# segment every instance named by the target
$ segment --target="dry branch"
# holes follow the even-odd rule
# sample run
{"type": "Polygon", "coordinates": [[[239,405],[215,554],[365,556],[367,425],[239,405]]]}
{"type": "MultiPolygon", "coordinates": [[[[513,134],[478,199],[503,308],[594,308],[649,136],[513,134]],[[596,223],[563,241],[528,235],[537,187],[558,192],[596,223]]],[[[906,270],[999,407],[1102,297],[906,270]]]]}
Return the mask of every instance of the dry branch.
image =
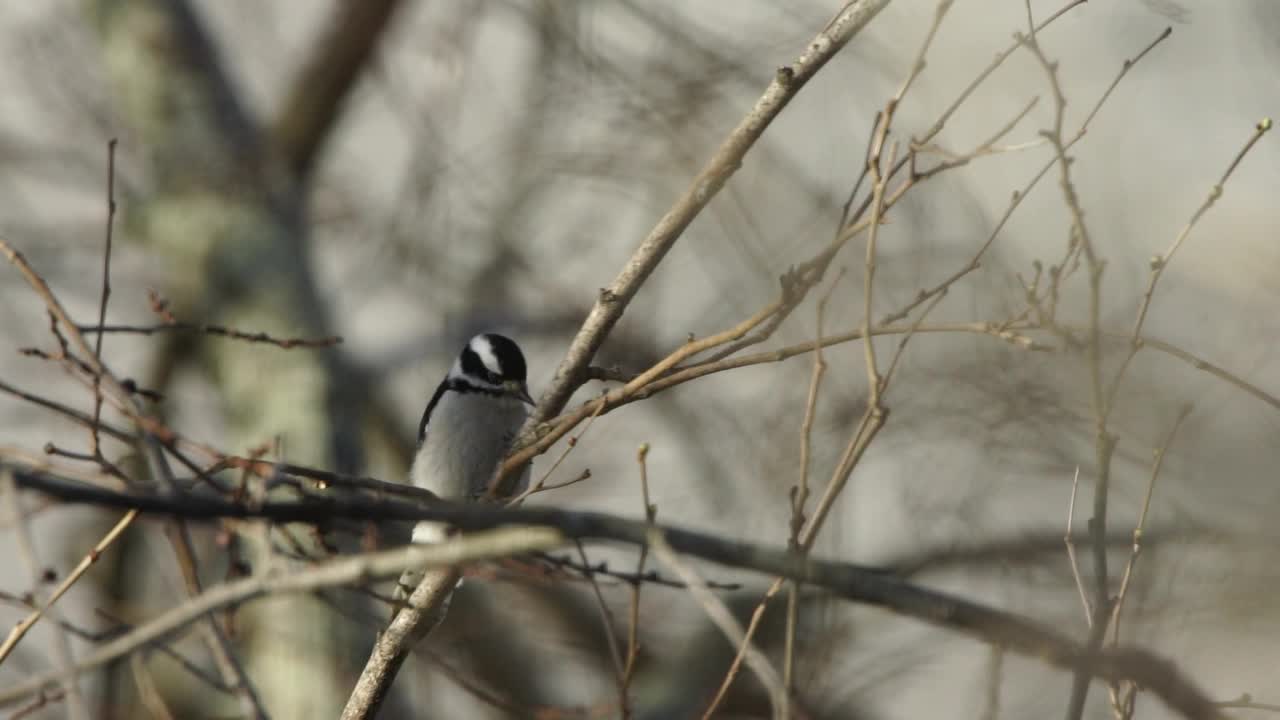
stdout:
{"type": "Polygon", "coordinates": [[[773,120],[806,83],[846,44],[888,4],[890,0],[852,0],[818,33],[794,62],[778,69],[773,80],[751,110],[730,134],[686,190],[646,237],[612,283],[601,291],[585,321],[572,342],[552,381],[540,400],[532,422],[543,422],[561,411],[575,390],[585,381],[587,367],[635,295],[683,232],[741,165],[743,158],[773,120]]]}
{"type": "Polygon", "coordinates": [[[529,550],[548,549],[564,542],[558,531],[538,528],[509,527],[489,533],[476,534],[460,540],[426,546],[410,545],[399,549],[344,558],[294,572],[270,571],[241,580],[216,586],[128,633],[101,646],[77,663],[72,673],[55,672],[28,678],[0,692],[0,703],[10,702],[38,691],[55,682],[64,681],[165,638],[216,610],[267,595],[308,592],[327,587],[350,584],[394,576],[406,569],[420,567],[446,567],[488,558],[506,556],[529,550]]]}
{"type": "MultiPolygon", "coordinates": [[[[1052,665],[1113,681],[1128,680],[1145,687],[1184,716],[1198,720],[1219,717],[1215,706],[1174,664],[1138,649],[1102,649],[1092,654],[1058,630],[1021,616],[907,582],[879,569],[819,559],[748,543],[729,541],[706,533],[630,520],[606,514],[549,509],[503,509],[474,505],[442,504],[428,509],[393,500],[308,498],[300,501],[268,501],[250,505],[211,498],[175,495],[143,496],[112,491],[19,468],[11,468],[17,486],[57,497],[64,501],[199,519],[256,517],[281,522],[327,523],[340,519],[385,522],[431,520],[474,531],[510,526],[554,528],[566,540],[609,540],[637,546],[647,546],[649,530],[657,526],[673,550],[724,565],[749,569],[823,588],[837,596],[878,607],[1040,659],[1052,665]]],[[[56,673],[35,678],[0,692],[0,702],[16,700],[60,679],[56,673]]],[[[351,568],[364,567],[361,555],[351,560],[343,580],[333,582],[354,582],[362,577],[351,568]]],[[[148,623],[136,632],[165,634],[173,629],[168,623],[158,630],[148,623]]],[[[226,585],[206,592],[225,592],[226,585]]]]}

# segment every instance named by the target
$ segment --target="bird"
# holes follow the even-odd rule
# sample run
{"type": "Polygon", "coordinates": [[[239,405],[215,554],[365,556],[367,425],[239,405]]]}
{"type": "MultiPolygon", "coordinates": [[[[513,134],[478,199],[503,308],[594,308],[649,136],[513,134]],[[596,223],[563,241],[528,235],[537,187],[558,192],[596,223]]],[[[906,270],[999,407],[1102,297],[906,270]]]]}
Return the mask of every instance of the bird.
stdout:
{"type": "MultiPolygon", "coordinates": [[[[528,407],[536,404],[528,392],[526,361],[520,347],[508,337],[494,333],[480,333],[466,343],[427,404],[418,427],[417,446],[410,470],[411,481],[416,486],[430,491],[441,499],[456,502],[471,502],[482,498],[528,415],[528,407]]],[[[413,529],[412,542],[426,544],[444,542],[452,532],[447,523],[421,520],[413,529]]],[[[422,580],[424,573],[419,570],[401,574],[395,597],[402,604],[422,580]]],[[[515,485],[515,493],[521,493],[528,484],[529,471],[526,465],[515,485]]],[[[447,610],[447,598],[440,611],[440,618],[447,610]]]]}
{"type": "MultiPolygon", "coordinates": [[[[528,391],[526,362],[520,347],[511,339],[495,333],[482,333],[471,338],[462,349],[446,376],[437,387],[425,409],[418,427],[418,445],[411,468],[413,484],[449,501],[474,501],[483,495],[527,417],[527,407],[535,404],[528,391]]],[[[424,522],[414,528],[414,542],[439,542],[448,535],[447,527],[440,523],[424,522]]],[[[527,473],[517,485],[517,494],[527,482],[527,473]]]]}

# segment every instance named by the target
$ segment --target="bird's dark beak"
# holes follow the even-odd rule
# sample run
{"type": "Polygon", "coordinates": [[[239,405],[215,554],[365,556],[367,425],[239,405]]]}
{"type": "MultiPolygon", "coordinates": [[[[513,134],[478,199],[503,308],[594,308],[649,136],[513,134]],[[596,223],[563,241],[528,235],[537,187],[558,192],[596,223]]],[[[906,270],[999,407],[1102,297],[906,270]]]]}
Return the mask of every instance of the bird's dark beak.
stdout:
{"type": "Polygon", "coordinates": [[[511,382],[508,388],[512,395],[523,402],[531,406],[536,406],[536,403],[529,393],[525,383],[511,382]]]}

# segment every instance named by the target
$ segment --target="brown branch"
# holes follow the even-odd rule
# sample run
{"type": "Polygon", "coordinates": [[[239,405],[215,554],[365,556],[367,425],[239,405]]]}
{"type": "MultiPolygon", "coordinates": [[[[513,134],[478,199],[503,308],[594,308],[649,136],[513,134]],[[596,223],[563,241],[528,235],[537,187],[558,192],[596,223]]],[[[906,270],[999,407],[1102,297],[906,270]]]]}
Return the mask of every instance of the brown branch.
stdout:
{"type": "MultiPolygon", "coordinates": [[[[97,327],[102,328],[105,324],[105,320],[108,302],[111,293],[110,276],[110,260],[112,251],[114,219],[116,214],[115,187],[115,153],[117,142],[113,137],[108,143],[107,196],[107,214],[105,224],[105,237],[103,259],[102,284],[97,327]]],[[[100,383],[102,379],[95,373],[94,380],[94,402],[90,434],[91,454],[96,459],[102,459],[99,439],[99,425],[103,400],[100,383]]],[[[94,350],[95,357],[101,362],[103,335],[99,334],[96,339],[94,350]]]]}
{"type": "MultiPolygon", "coordinates": [[[[597,399],[590,400],[537,428],[536,439],[510,456],[503,464],[501,477],[509,477],[515,470],[547,450],[579,424],[598,412],[602,415],[624,405],[646,399],[657,393],[706,375],[747,366],[782,361],[812,351],[815,342],[809,341],[777,350],[733,358],[712,359],[692,365],[673,368],[666,374],[642,386],[628,385],[610,391],[597,399]]],[[[962,332],[989,335],[1028,350],[1045,350],[1050,348],[1017,333],[1021,329],[1037,329],[1026,325],[1019,328],[1005,327],[986,322],[921,325],[913,330],[911,325],[893,325],[873,328],[872,335],[892,335],[914,333],[962,332]]],[[[825,347],[864,338],[861,329],[823,339],[821,346],[825,347]]]]}
{"type": "MultiPolygon", "coordinates": [[[[1122,574],[1120,584],[1109,620],[1112,631],[1112,646],[1118,646],[1120,641],[1120,623],[1123,609],[1138,558],[1142,548],[1143,534],[1156,483],[1166,455],[1173,442],[1180,427],[1192,410],[1188,404],[1180,412],[1162,444],[1154,449],[1152,467],[1140,514],[1132,534],[1132,545],[1130,555],[1122,574]]],[[[1132,683],[1113,683],[1109,687],[1110,700],[1119,718],[1131,718],[1134,699],[1139,688],[1132,683]]]]}
{"type": "Polygon", "coordinates": [[[1162,443],[1153,452],[1152,467],[1138,520],[1133,531],[1131,553],[1123,573],[1111,619],[1113,628],[1112,645],[1119,645],[1120,621],[1121,615],[1135,565],[1142,548],[1143,534],[1155,487],[1167,453],[1173,442],[1181,426],[1193,408],[1188,404],[1180,412],[1162,443]]]}
{"type": "MultiPolygon", "coordinates": [[[[932,289],[920,291],[915,299],[898,311],[881,318],[881,325],[905,318],[909,312],[935,295],[944,291],[963,277],[978,269],[981,260],[1022,202],[1057,161],[1056,156],[1045,163],[1020,190],[1014,191],[1010,204],[985,241],[967,263],[932,289]]],[[[1064,150],[1068,150],[1084,138],[1090,124],[1128,72],[1156,46],[1169,36],[1170,32],[1167,28],[1151,43],[1132,58],[1126,60],[1112,81],[1096,101],[1071,138],[1065,143],[1064,150]]],[[[1027,107],[990,140],[966,156],[942,164],[920,174],[918,180],[923,180],[939,172],[962,166],[972,158],[985,153],[985,149],[1010,129],[1035,104],[1034,99],[1027,107]]],[[[1084,0],[1075,0],[1036,26],[1037,33],[1068,10],[1082,4],[1084,0]]],[[[985,70],[982,79],[1017,48],[1025,44],[1016,40],[1013,46],[997,57],[995,62],[985,70]]],[[[942,128],[941,124],[934,126],[921,143],[934,136],[942,128]]],[[[972,85],[960,99],[966,98],[977,85],[972,85]]],[[[959,105],[956,104],[944,114],[944,118],[959,105]]],[[[909,178],[908,182],[918,181],[909,178]]]]}
{"type": "MultiPolygon", "coordinates": [[[[21,498],[12,471],[6,468],[0,468],[0,498],[10,522],[15,529],[16,543],[16,553],[38,589],[42,576],[40,563],[35,554],[35,545],[27,515],[23,510],[21,498]]],[[[52,636],[52,654],[68,709],[68,717],[72,720],[89,720],[90,716],[84,695],[80,687],[78,678],[72,671],[74,660],[68,635],[62,623],[59,610],[48,606],[44,610],[54,621],[52,636]]]]}
{"type": "Polygon", "coordinates": [[[1079,467],[1077,466],[1073,474],[1072,490],[1068,503],[1066,524],[1063,539],[1065,545],[1074,584],[1078,592],[1085,615],[1086,625],[1091,628],[1094,620],[1093,607],[1083,582],[1075,549],[1074,534],[1074,525],[1075,507],[1079,486],[1079,467]]]}
{"type": "MultiPolygon", "coordinates": [[[[101,646],[82,659],[71,673],[55,672],[28,678],[0,692],[0,703],[23,697],[51,684],[77,675],[140,649],[194,622],[216,610],[263,596],[285,593],[311,592],[317,589],[393,576],[410,567],[449,567],[482,559],[506,556],[531,549],[547,549],[563,542],[559,532],[529,528],[509,528],[489,533],[477,534],[455,541],[427,546],[412,545],[394,550],[355,556],[322,563],[294,572],[271,571],[214,587],[128,633],[101,646]]],[[[455,573],[447,588],[451,589],[458,579],[455,573]]]]}
{"type": "MultiPolygon", "coordinates": [[[[145,413],[126,385],[109,370],[91,349],[84,335],[71,320],[67,312],[42,276],[34,270],[21,254],[5,241],[0,240],[0,251],[20,272],[32,288],[43,300],[56,328],[59,324],[68,331],[69,340],[86,358],[85,362],[97,383],[103,383],[117,406],[135,422],[141,431],[137,444],[155,480],[171,490],[177,489],[162,448],[163,440],[153,431],[159,424],[145,413]]],[[[209,617],[207,627],[210,650],[226,681],[236,689],[246,713],[256,719],[265,719],[267,714],[243,668],[235,657],[224,634],[213,619],[209,617]]],[[[173,544],[180,565],[187,565],[194,556],[188,542],[173,544]]]]}
{"type": "MultiPolygon", "coordinates": [[[[982,70],[979,74],[944,111],[935,123],[918,142],[927,143],[941,132],[950,118],[964,103],[994,72],[1010,56],[1018,49],[1024,46],[1021,41],[1016,41],[999,53],[991,63],[982,70]]],[[[1064,6],[1034,27],[1034,31],[1038,33],[1067,12],[1086,3],[1088,0],[1069,0],[1064,6]]]]}
{"type": "Polygon", "coordinates": [[[340,336],[330,336],[318,338],[276,338],[264,332],[250,332],[238,330],[214,324],[204,324],[174,321],[162,324],[145,326],[115,325],[101,326],[85,325],[77,326],[78,330],[85,334],[94,334],[117,333],[149,335],[166,332],[190,332],[223,337],[236,340],[274,345],[283,349],[328,347],[343,343],[344,339],[340,336]]]}
{"type": "Polygon", "coordinates": [[[129,510],[121,518],[81,560],[77,565],[59,584],[45,601],[39,605],[13,628],[0,646],[0,663],[1,665],[25,635],[49,610],[84,574],[131,524],[138,514],[136,510],[129,510]]]}
{"type": "MultiPolygon", "coordinates": [[[[624,717],[630,717],[632,709],[628,694],[628,682],[626,662],[623,657],[615,633],[615,621],[594,574],[587,574],[586,577],[592,590],[592,595],[599,613],[602,627],[613,668],[619,699],[619,706],[624,717]]],[[[579,556],[584,566],[590,565],[588,557],[580,539],[574,543],[579,556]]]]}
{"type": "Polygon", "coordinates": [[[1202,218],[1216,203],[1223,193],[1226,184],[1242,160],[1262,137],[1272,128],[1271,118],[1264,118],[1256,124],[1253,132],[1244,145],[1236,154],[1217,182],[1212,187],[1206,198],[1192,215],[1164,254],[1153,256],[1150,260],[1150,273],[1133,327],[1129,350],[1113,377],[1109,392],[1108,403],[1113,403],[1122,379],[1134,358],[1143,346],[1141,336],[1157,285],[1172,258],[1202,218]]]}
{"type": "Polygon", "coordinates": [[[297,179],[306,179],[322,148],[341,116],[341,107],[355,85],[360,73],[367,65],[399,5],[399,0],[361,0],[337,4],[326,31],[315,40],[308,57],[294,81],[282,111],[272,124],[270,135],[275,150],[297,179]]]}
{"type": "MultiPolygon", "coordinates": [[[[800,549],[800,535],[806,522],[805,509],[810,493],[809,474],[811,459],[812,432],[817,413],[819,393],[827,368],[820,342],[822,337],[826,307],[844,274],[843,267],[818,302],[815,311],[815,337],[813,362],[803,415],[800,426],[799,466],[797,483],[790,489],[790,519],[788,544],[793,549],[800,549]]],[[[797,646],[797,628],[799,620],[799,583],[788,583],[787,608],[784,647],[783,681],[786,696],[789,703],[794,687],[794,671],[797,646]]],[[[758,625],[757,613],[753,613],[752,621],[745,634],[745,642],[749,642],[753,632],[758,625]]],[[[728,675],[720,688],[726,692],[733,676],[728,675]]],[[[738,651],[734,668],[745,649],[745,643],[738,651]]],[[[711,716],[716,706],[715,701],[704,715],[711,716]]],[[[717,692],[717,698],[723,698],[724,692],[717,692]]]]}
{"type": "Polygon", "coordinates": [[[814,37],[795,61],[778,69],[773,80],[753,107],[734,129],[676,202],[659,221],[608,287],[602,290],[538,404],[532,419],[533,423],[543,422],[561,411],[573,393],[585,379],[585,371],[595,354],[640,288],[692,221],[715,196],[741,164],[743,158],[779,113],[818,70],[873,19],[890,0],[852,0],[814,37]]]}
{"type": "Polygon", "coordinates": [[[1250,694],[1244,693],[1236,699],[1217,703],[1218,706],[1225,709],[1247,709],[1265,711],[1280,713],[1280,704],[1266,703],[1256,702],[1250,694]]]}
{"type": "MultiPolygon", "coordinates": [[[[719,341],[726,335],[761,326],[755,333],[718,351],[709,359],[718,363],[744,348],[767,339],[800,301],[811,286],[821,278],[822,273],[842,246],[871,224],[864,214],[870,208],[873,198],[868,196],[855,213],[848,212],[856,194],[855,188],[842,216],[842,226],[827,247],[783,277],[783,297],[765,308],[733,330],[715,337],[719,341]]],[[[564,383],[564,398],[552,406],[542,402],[533,419],[534,432],[528,443],[506,460],[496,481],[500,483],[517,469],[548,448],[594,411],[598,406],[585,404],[569,414],[547,421],[553,412],[558,412],[581,381],[602,375],[613,377],[614,373],[589,372],[590,368],[583,367],[580,381],[568,381],[561,375],[576,352],[572,347],[544,400],[551,395],[557,383],[564,383]]],[[[1022,193],[1017,193],[1004,217],[968,264],[931,290],[922,292],[907,307],[889,315],[884,320],[903,318],[911,309],[946,291],[950,286],[977,268],[981,258],[1026,194],[1055,163],[1050,160],[1022,193]]],[[[1095,105],[1071,141],[1066,144],[1068,148],[1083,137],[1087,124],[1097,113],[1128,70],[1166,36],[1162,36],[1128,62],[1095,105]]],[[[947,168],[937,168],[924,174],[913,173],[884,199],[884,208],[891,208],[910,188],[947,168]]],[[[654,391],[662,388],[649,385],[631,389],[630,395],[620,389],[598,401],[612,406],[647,397],[654,391]]],[[[1074,0],[1037,26],[1037,30],[1042,29],[1072,8],[1082,4],[1082,0],[1074,0]]],[[[887,176],[892,178],[912,164],[913,152],[893,165],[887,176]]],[[[1001,64],[1023,42],[1015,42],[1009,50],[999,56],[983,73],[988,74],[1001,64]]],[[[696,349],[680,348],[685,358],[715,345],[704,341],[696,349]]],[[[1010,339],[1006,328],[987,327],[993,334],[1010,339]]],[[[984,74],[957,101],[957,106],[984,78],[984,74]]],[[[667,359],[662,365],[670,372],[676,370],[667,359]]],[[[1009,123],[994,137],[999,138],[1014,123],[1009,123]]],[[[939,128],[946,122],[943,117],[934,128],[939,128]]],[[[876,135],[867,150],[870,157],[876,135]]],[[[575,342],[588,330],[585,325],[575,342]]],[[[659,374],[663,371],[651,368],[650,373],[659,374]]],[[[588,355],[580,364],[584,365],[591,359],[588,355]]],[[[909,87],[910,82],[904,82],[903,88],[909,87]]],[[[877,115],[877,129],[881,125],[877,115]]],[[[600,306],[598,302],[593,315],[600,306]]]]}
{"type": "Polygon", "coordinates": [[[688,590],[710,619],[732,646],[744,649],[745,662],[768,692],[773,718],[789,718],[787,692],[782,680],[765,655],[747,637],[741,625],[721,599],[712,593],[700,576],[683,562],[664,538],[662,531],[655,527],[650,529],[647,541],[655,557],[662,562],[688,586],[688,590]]]}
{"type": "MultiPolygon", "coordinates": [[[[461,576],[456,569],[445,568],[427,572],[401,608],[397,611],[388,627],[380,634],[340,716],[341,720],[370,720],[376,716],[390,689],[403,663],[415,646],[443,620],[450,598],[461,576]]],[[[440,548],[441,544],[409,546],[421,548],[440,548]]],[[[476,536],[467,536],[466,541],[476,536]]]]}
{"type": "Polygon", "coordinates": [[[95,423],[93,418],[88,414],[40,395],[34,394],[0,380],[0,392],[6,393],[21,400],[46,409],[86,427],[96,426],[100,432],[109,435],[118,440],[128,443],[134,440],[133,435],[121,429],[100,421],[95,423]]]}
{"type": "MultiPolygon", "coordinates": [[[[623,674],[623,696],[627,699],[629,690],[638,663],[640,646],[639,636],[641,583],[637,582],[632,585],[631,601],[629,609],[628,624],[627,651],[623,674]]],[[[636,457],[639,468],[639,477],[643,510],[647,524],[654,525],[656,521],[657,507],[650,500],[647,471],[647,456],[651,446],[644,442],[637,450],[636,457]]],[[[646,577],[644,570],[648,555],[648,548],[645,546],[640,548],[636,565],[635,577],[640,578],[646,577]]],[[[624,719],[629,716],[631,709],[628,703],[624,703],[623,710],[624,719]]]]}
{"type": "MultiPolygon", "coordinates": [[[[580,577],[584,580],[590,576],[603,577],[635,588],[648,584],[683,590],[687,585],[679,581],[662,575],[651,569],[646,571],[641,567],[635,571],[624,571],[611,568],[606,560],[586,565],[567,556],[560,556],[544,553],[530,553],[535,557],[554,568],[568,570],[575,574],[566,577],[580,577]]],[[[713,589],[725,591],[742,590],[742,583],[706,580],[707,585],[713,589]]],[[[1132,539],[1125,537],[1122,543],[1126,544],[1132,539]]],[[[641,555],[646,554],[641,547],[641,555]]]]}
{"type": "Polygon", "coordinates": [[[754,635],[763,619],[768,604],[784,586],[784,579],[780,577],[775,579],[759,600],[754,610],[744,633],[744,642],[740,643],[734,658],[708,706],[701,716],[703,720],[710,720],[715,716],[716,712],[727,697],[730,687],[737,676],[745,659],[750,640],[754,635]]]}
{"type": "Polygon", "coordinates": [[[599,403],[595,412],[587,420],[582,432],[575,436],[570,437],[565,448],[548,469],[543,472],[536,483],[531,483],[525,490],[515,497],[507,501],[506,505],[515,506],[520,504],[531,495],[543,491],[575,484],[590,478],[590,470],[586,469],[576,477],[566,481],[548,486],[547,481],[563,462],[589,430],[594,421],[605,407],[603,403],[599,403]]]}
{"type": "MultiPolygon", "coordinates": [[[[1102,330],[1101,325],[1102,279],[1106,264],[1095,248],[1072,177],[1064,132],[1066,100],[1059,80],[1057,64],[1049,60],[1037,41],[1030,0],[1025,1],[1028,35],[1018,35],[1042,67],[1052,92],[1054,107],[1052,128],[1041,133],[1051,143],[1059,171],[1060,187],[1071,221],[1067,255],[1076,250],[1083,253],[1089,271],[1088,322],[1085,348],[1094,416],[1095,478],[1092,515],[1089,524],[1094,571],[1094,592],[1093,617],[1085,652],[1091,655],[1101,647],[1111,606],[1105,536],[1107,525],[1111,464],[1116,438],[1107,428],[1109,412],[1104,386],[1102,362],[1102,330]]],[[[1066,714],[1067,720],[1080,720],[1093,676],[1079,667],[1075,672],[1066,714]]]]}
{"type": "MultiPolygon", "coordinates": [[[[879,569],[842,562],[822,560],[693,531],[597,513],[540,508],[504,509],[470,503],[421,507],[398,501],[355,498],[264,502],[252,506],[218,499],[170,494],[162,496],[120,493],[17,468],[13,479],[21,487],[51,495],[64,501],[202,519],[259,517],[281,522],[327,523],[339,519],[385,522],[393,520],[445,522],[471,532],[508,526],[552,527],[565,540],[609,540],[637,546],[646,545],[649,531],[656,526],[674,551],[729,566],[744,568],[817,586],[849,600],[875,606],[1043,660],[1054,666],[1110,680],[1128,679],[1146,688],[1184,716],[1197,719],[1219,718],[1216,707],[1174,664],[1138,649],[1101,649],[1093,654],[1058,630],[1030,619],[907,582],[879,569]]],[[[61,675],[54,673],[30,678],[0,692],[0,702],[17,700],[59,680],[61,675]]],[[[168,614],[163,625],[145,624],[137,632],[164,634],[177,626],[168,614]]],[[[349,575],[333,579],[336,585],[368,576],[369,570],[343,565],[349,575]]],[[[106,662],[102,648],[88,658],[106,662]]],[[[407,549],[426,552],[449,544],[407,549]]],[[[299,588],[289,580],[279,588],[299,588]]],[[[225,584],[205,593],[224,592],[225,584]]]]}

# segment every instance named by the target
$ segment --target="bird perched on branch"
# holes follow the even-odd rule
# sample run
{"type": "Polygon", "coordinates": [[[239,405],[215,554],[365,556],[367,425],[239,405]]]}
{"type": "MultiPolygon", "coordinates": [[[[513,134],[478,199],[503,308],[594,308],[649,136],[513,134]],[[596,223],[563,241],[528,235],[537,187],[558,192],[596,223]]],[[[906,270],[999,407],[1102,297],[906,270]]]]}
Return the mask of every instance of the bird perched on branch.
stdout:
{"type": "MultiPolygon", "coordinates": [[[[522,351],[514,341],[502,335],[486,333],[474,337],[465,345],[446,376],[436,389],[426,407],[419,426],[418,447],[411,468],[412,483],[450,501],[473,501],[483,496],[527,417],[527,406],[535,404],[527,390],[527,366],[522,351]]],[[[451,531],[445,523],[421,521],[413,529],[413,542],[436,543],[446,539],[451,531]]],[[[402,575],[396,597],[402,603],[421,581],[423,571],[408,571],[402,575]]],[[[517,494],[529,483],[527,466],[517,484],[517,494]]]]}

